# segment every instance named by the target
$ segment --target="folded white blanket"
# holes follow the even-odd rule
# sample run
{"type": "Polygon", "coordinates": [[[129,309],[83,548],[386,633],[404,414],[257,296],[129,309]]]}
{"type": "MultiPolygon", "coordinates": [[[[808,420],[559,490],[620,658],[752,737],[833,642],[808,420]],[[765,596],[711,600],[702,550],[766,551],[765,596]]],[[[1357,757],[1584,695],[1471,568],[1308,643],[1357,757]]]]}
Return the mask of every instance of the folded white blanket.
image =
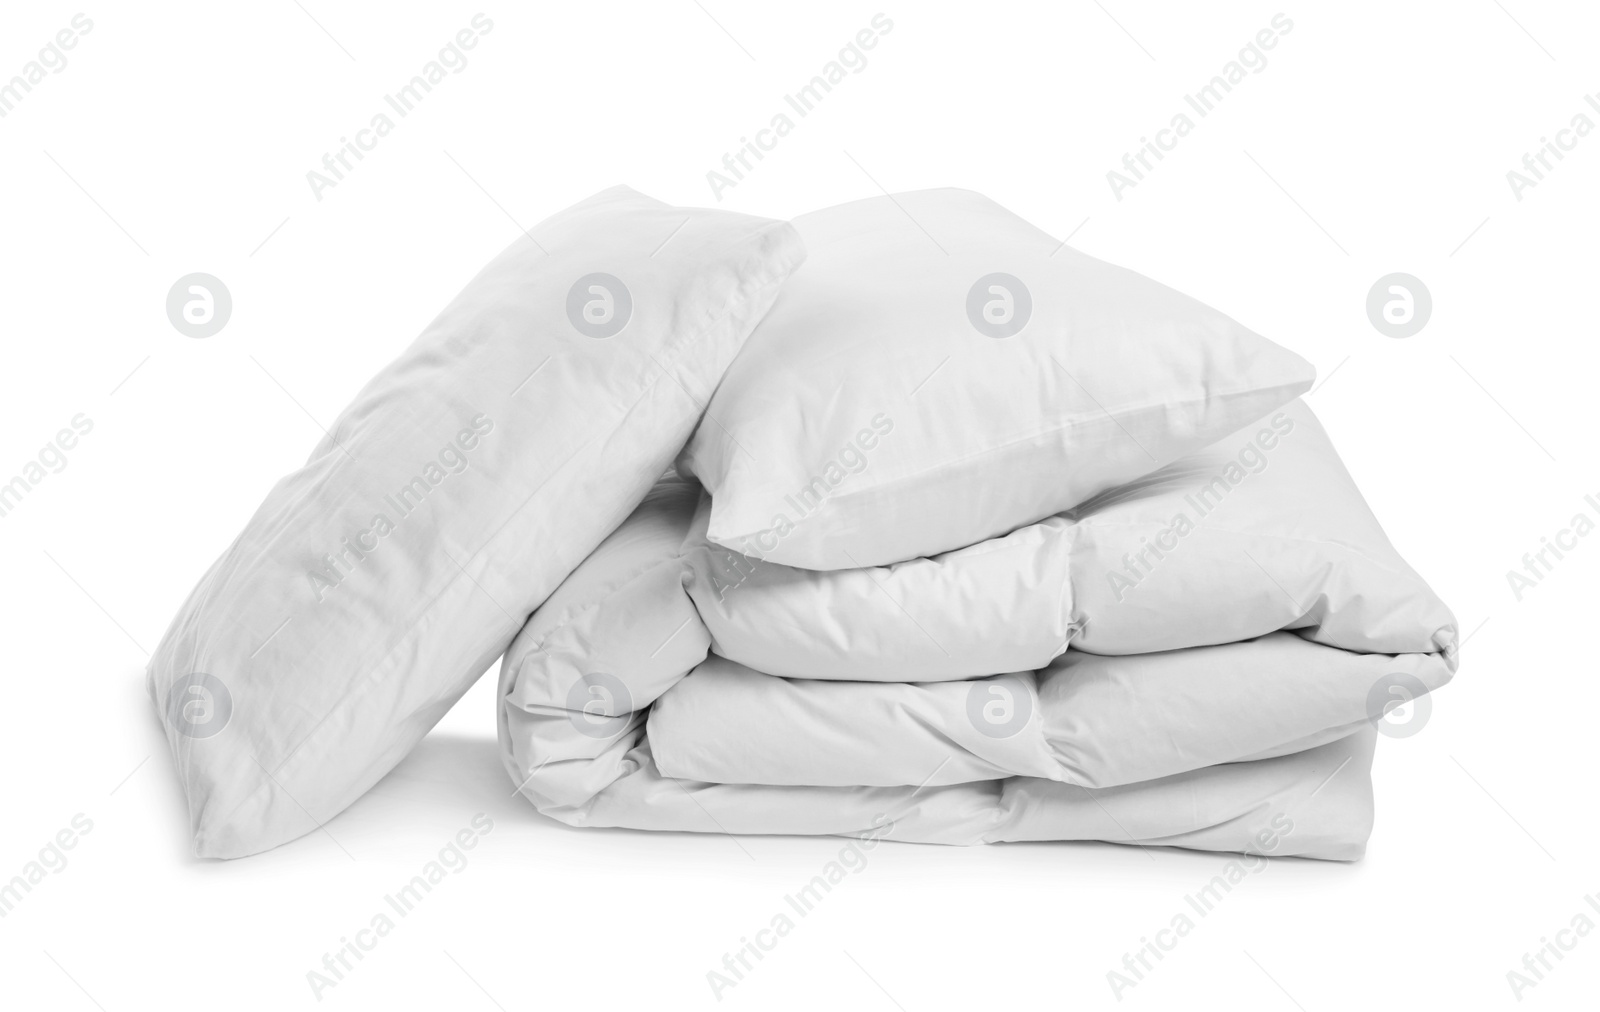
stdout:
{"type": "Polygon", "coordinates": [[[1448,682],[1455,668],[1455,619],[1388,543],[1309,408],[1298,403],[1169,467],[1064,514],[967,549],[887,567],[826,572],[793,569],[734,554],[705,540],[707,504],[693,483],[671,477],[533,614],[502,666],[500,736],[511,775],[540,810],[569,824],[755,833],[828,833],[944,843],[1085,839],[1347,859],[1360,857],[1371,827],[1372,689],[1397,676],[1423,692],[1448,682]]]}

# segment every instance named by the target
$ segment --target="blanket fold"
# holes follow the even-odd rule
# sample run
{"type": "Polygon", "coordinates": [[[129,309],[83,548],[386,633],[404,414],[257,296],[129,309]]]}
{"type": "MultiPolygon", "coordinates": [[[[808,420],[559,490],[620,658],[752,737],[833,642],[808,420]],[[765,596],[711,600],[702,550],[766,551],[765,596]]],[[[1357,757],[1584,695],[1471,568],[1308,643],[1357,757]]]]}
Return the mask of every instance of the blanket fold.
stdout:
{"type": "Polygon", "coordinates": [[[1370,766],[1389,685],[1405,685],[1411,697],[1441,687],[1456,671],[1456,623],[1449,611],[1388,543],[1309,407],[1298,401],[1247,429],[1078,508],[965,549],[888,566],[826,572],[797,569],[734,553],[706,539],[709,499],[694,482],[669,474],[625,523],[533,614],[502,663],[500,733],[505,762],[518,787],[542,812],[573,825],[743,833],[843,834],[948,844],[1033,840],[1088,840],[1352,860],[1361,856],[1372,824],[1370,766]]]}

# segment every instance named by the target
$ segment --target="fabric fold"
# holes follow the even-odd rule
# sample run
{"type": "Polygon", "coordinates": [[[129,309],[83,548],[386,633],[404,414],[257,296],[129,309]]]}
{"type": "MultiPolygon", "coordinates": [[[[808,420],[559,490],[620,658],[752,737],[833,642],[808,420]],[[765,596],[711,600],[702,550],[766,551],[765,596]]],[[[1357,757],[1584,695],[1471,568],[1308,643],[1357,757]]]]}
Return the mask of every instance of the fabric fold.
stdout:
{"type": "Polygon", "coordinates": [[[1054,839],[1263,852],[1257,837],[1271,835],[1285,854],[1347,861],[1361,856],[1372,824],[1370,762],[1393,684],[1414,698],[1448,683],[1456,668],[1456,620],[1389,544],[1309,408],[1299,402],[1162,470],[1071,511],[963,550],[883,567],[817,573],[738,555],[706,540],[708,500],[693,481],[671,474],[534,616],[509,650],[502,671],[501,739],[508,771],[541,812],[573,825],[725,832],[836,834],[955,844],[1054,839]]]}

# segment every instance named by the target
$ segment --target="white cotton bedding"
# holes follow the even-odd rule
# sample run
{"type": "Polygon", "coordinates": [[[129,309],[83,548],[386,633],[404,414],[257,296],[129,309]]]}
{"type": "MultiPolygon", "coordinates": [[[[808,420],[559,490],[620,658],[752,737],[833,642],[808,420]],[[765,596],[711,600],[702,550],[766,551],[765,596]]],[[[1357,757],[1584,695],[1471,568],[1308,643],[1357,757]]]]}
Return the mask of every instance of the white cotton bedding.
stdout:
{"type": "MultiPolygon", "coordinates": [[[[540,810],[570,825],[720,833],[867,836],[898,841],[955,845],[1033,841],[1090,841],[1354,861],[1363,856],[1373,821],[1370,769],[1377,732],[1369,728],[1321,747],[1273,759],[1208,767],[1167,778],[1102,790],[1025,777],[932,787],[787,787],[703,783],[665,778],[655,767],[649,744],[636,729],[619,739],[604,766],[612,775],[581,803],[566,805],[545,801],[540,810]]],[[[539,803],[535,782],[560,785],[571,772],[554,763],[538,771],[523,792],[539,803]]],[[[576,795],[584,790],[576,777],[568,782],[576,795]]]]}
{"type": "Polygon", "coordinates": [[[1097,493],[1142,476],[1285,404],[1312,387],[1312,365],[1214,309],[1148,278],[1076,251],[978,192],[943,188],[867,198],[801,215],[791,222],[807,248],[807,262],[794,273],[727,373],[706,409],[713,423],[700,426],[678,462],[714,496],[709,538],[735,551],[802,568],[826,570],[888,564],[958,549],[1079,504],[1097,493]]]}
{"type": "Polygon", "coordinates": [[[1388,675],[1406,675],[1431,692],[1455,672],[1456,622],[1387,541],[1309,408],[1299,402],[1156,473],[1055,517],[966,549],[886,567],[818,573],[750,559],[706,541],[707,498],[693,482],[670,475],[530,619],[502,663],[500,735],[508,771],[540,810],[569,824],[721,832],[840,834],[951,844],[1054,839],[1243,850],[1342,860],[1359,858],[1371,828],[1372,688],[1388,675]]]}
{"type": "Polygon", "coordinates": [[[1136,654],[1249,639],[1291,628],[1314,642],[1359,652],[1448,652],[1457,634],[1453,616],[1388,542],[1315,416],[1303,402],[1298,402],[1174,464],[1062,514],[972,547],[887,567],[817,573],[747,558],[704,540],[704,517],[697,519],[687,557],[695,575],[688,588],[720,654],[772,674],[816,678],[930,681],[1042,668],[1071,644],[1080,649],[1105,654],[1136,654]]]}
{"type": "Polygon", "coordinates": [[[305,464],[276,483],[245,527],[194,587],[149,661],[147,680],[187,800],[195,854],[228,859],[260,852],[320,828],[390,771],[501,654],[523,621],[641,499],[700,421],[706,398],[805,253],[796,232],[786,223],[725,212],[672,207],[625,187],[613,187],[541,222],[489,263],[399,357],[376,374],[330,427],[305,464]],[[589,313],[603,302],[611,327],[596,331],[589,313]]]}
{"type": "Polygon", "coordinates": [[[824,786],[950,784],[1022,775],[1100,788],[1154,779],[1216,764],[1288,754],[1349,735],[1367,723],[1366,693],[1385,673],[1410,673],[1431,689],[1448,677],[1448,668],[1433,655],[1354,655],[1313,644],[1291,633],[1277,633],[1253,642],[1124,657],[1105,657],[1070,651],[1046,669],[975,681],[886,683],[773,678],[713,655],[658,700],[649,718],[649,736],[658,767],[667,776],[724,783],[824,786]],[[972,698],[1008,707],[1021,728],[1007,737],[994,736],[994,725],[971,719],[972,698]]]}

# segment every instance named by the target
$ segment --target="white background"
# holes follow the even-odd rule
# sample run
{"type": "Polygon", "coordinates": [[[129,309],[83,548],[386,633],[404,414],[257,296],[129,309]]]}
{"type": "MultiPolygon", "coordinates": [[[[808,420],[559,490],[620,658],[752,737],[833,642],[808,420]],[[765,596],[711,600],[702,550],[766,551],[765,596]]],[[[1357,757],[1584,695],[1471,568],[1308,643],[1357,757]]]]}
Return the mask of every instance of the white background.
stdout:
{"type": "MultiPolygon", "coordinates": [[[[883,846],[719,1003],[728,1008],[1512,1008],[1506,973],[1571,921],[1600,886],[1595,803],[1598,536],[1589,537],[1519,603],[1505,576],[1600,494],[1595,442],[1596,132],[1518,201],[1505,174],[1580,112],[1600,81],[1593,5],[1483,0],[1408,10],[1392,3],[1140,5],[1124,0],[887,7],[824,2],[764,7],[719,0],[485,6],[494,30],[345,180],[316,200],[305,177],[481,10],[475,5],[267,1],[85,7],[95,27],[0,123],[0,480],[10,479],[78,412],[95,429],[0,525],[5,704],[0,711],[0,880],[15,874],[79,812],[94,822],[69,858],[0,922],[0,1003],[9,1008],[298,1008],[318,1005],[305,977],[479,811],[495,821],[469,866],[438,889],[319,1003],[326,1008],[717,1007],[706,977],[838,851],[841,841],[569,830],[516,799],[496,755],[491,674],[391,776],[322,832],[261,856],[224,864],[190,858],[177,780],[142,684],[142,666],[183,597],[278,477],[299,464],[341,408],[518,229],[618,181],[675,204],[716,204],[706,176],[882,10],[894,29],[720,204],[777,218],[889,190],[955,185],[978,189],[1077,247],[1188,292],[1311,359],[1326,381],[1310,398],[1394,542],[1454,609],[1470,642],[1421,735],[1381,741],[1375,766],[1378,820],[1367,858],[1354,866],[1283,859],[1236,890],[1119,1003],[1105,977],[1222,867],[1225,856],[1101,845],[883,846]],[[1120,202],[1105,177],[1282,10],[1295,24],[1268,59],[1120,202]],[[221,277],[235,300],[229,325],[204,341],[179,335],[163,312],[168,287],[193,270],[221,277]],[[1435,305],[1426,329],[1403,341],[1379,335],[1363,308],[1373,281],[1397,270],[1423,279],[1435,305]]],[[[80,9],[41,1],[0,13],[0,81],[19,71],[80,9]]],[[[1568,1009],[1600,988],[1600,932],[1584,938],[1520,1004],[1568,1009]]]]}

